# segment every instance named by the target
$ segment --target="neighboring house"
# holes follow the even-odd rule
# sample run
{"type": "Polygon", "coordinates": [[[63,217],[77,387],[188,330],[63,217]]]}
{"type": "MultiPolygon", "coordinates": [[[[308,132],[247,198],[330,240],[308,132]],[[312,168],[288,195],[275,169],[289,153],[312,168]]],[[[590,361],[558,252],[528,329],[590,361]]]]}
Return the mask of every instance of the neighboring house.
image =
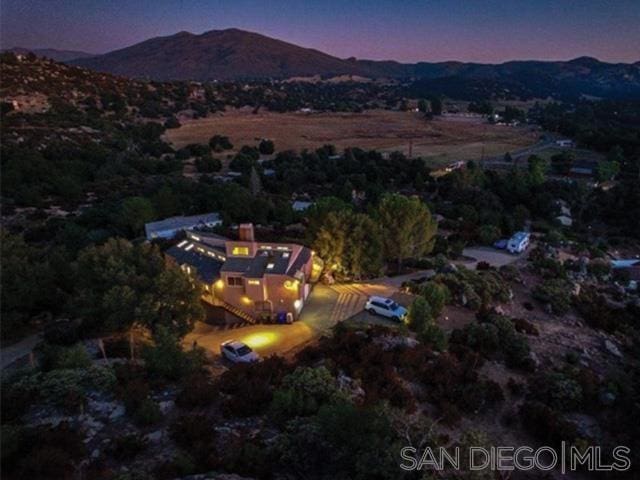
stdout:
{"type": "Polygon", "coordinates": [[[158,221],[145,224],[145,233],[148,240],[159,238],[169,239],[174,237],[179,232],[185,230],[189,230],[200,227],[213,227],[223,224],[219,214],[215,213],[210,213],[206,214],[189,216],[177,216],[158,221]]]}
{"type": "Polygon", "coordinates": [[[556,140],[556,145],[560,147],[567,148],[571,148],[575,145],[573,141],[569,139],[558,139],[560,140],[556,140]]]}
{"type": "Polygon", "coordinates": [[[611,260],[611,266],[614,271],[622,272],[626,272],[630,281],[640,282],[640,259],[623,259],[619,260],[611,260]]]}
{"type": "Polygon", "coordinates": [[[507,250],[511,253],[521,253],[526,250],[529,244],[530,238],[530,234],[527,232],[519,231],[514,234],[509,240],[507,244],[507,250]]]}
{"type": "Polygon", "coordinates": [[[576,160],[572,165],[570,169],[570,174],[573,176],[580,176],[591,177],[595,174],[597,167],[597,162],[593,161],[585,160],[576,160]]]}
{"type": "Polygon", "coordinates": [[[319,272],[314,267],[312,250],[297,244],[262,242],[255,241],[253,224],[241,224],[239,228],[239,238],[236,242],[210,233],[187,232],[187,239],[165,251],[167,258],[202,283],[204,290],[203,300],[215,306],[224,308],[239,317],[252,322],[260,318],[280,322],[297,320],[311,288],[310,282],[319,272]]]}
{"type": "Polygon", "coordinates": [[[305,211],[313,205],[313,202],[307,201],[294,201],[292,205],[292,209],[297,212],[301,212],[305,211]]]}

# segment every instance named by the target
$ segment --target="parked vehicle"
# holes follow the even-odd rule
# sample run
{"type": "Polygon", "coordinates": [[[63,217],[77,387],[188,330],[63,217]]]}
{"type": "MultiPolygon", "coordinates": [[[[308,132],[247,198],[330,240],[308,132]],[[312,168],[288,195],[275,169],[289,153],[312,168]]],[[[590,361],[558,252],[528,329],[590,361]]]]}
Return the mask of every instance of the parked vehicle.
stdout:
{"type": "Polygon", "coordinates": [[[494,248],[496,249],[503,250],[507,248],[508,240],[506,239],[499,239],[501,240],[497,240],[493,245],[494,248]]]}
{"type": "Polygon", "coordinates": [[[507,249],[510,253],[514,254],[521,253],[525,251],[529,244],[530,238],[530,233],[521,231],[515,233],[509,240],[507,245],[507,249]]]}
{"type": "Polygon", "coordinates": [[[221,344],[221,355],[234,363],[250,363],[260,361],[260,356],[244,343],[234,340],[230,340],[221,344]]]}
{"type": "Polygon", "coordinates": [[[385,297],[373,296],[368,299],[364,309],[369,313],[386,317],[398,322],[405,321],[408,312],[407,309],[401,306],[391,299],[385,297]]]}

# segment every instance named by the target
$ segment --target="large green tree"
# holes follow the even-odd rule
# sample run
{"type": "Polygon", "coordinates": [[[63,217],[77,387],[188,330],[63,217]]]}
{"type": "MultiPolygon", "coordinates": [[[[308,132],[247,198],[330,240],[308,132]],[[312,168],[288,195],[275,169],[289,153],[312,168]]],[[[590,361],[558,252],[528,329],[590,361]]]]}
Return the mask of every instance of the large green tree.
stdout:
{"type": "Polygon", "coordinates": [[[382,198],[377,211],[378,221],[382,232],[383,246],[386,260],[395,261],[400,269],[404,260],[410,258],[419,258],[431,252],[435,243],[435,237],[437,229],[437,222],[432,216],[428,207],[418,197],[408,197],[398,194],[387,194],[382,198]]]}
{"type": "Polygon", "coordinates": [[[195,321],[202,318],[203,312],[200,302],[200,290],[184,272],[165,263],[158,249],[148,244],[134,244],[122,239],[112,239],[100,247],[89,247],[81,252],[75,265],[75,289],[68,307],[69,313],[82,319],[83,330],[87,333],[102,333],[125,330],[134,325],[141,325],[156,331],[161,325],[176,336],[184,336],[192,327],[195,321]]]}
{"type": "Polygon", "coordinates": [[[375,221],[365,214],[355,213],[350,210],[331,211],[325,215],[322,223],[318,226],[313,243],[313,247],[324,261],[327,269],[339,275],[357,278],[379,274],[382,267],[382,241],[379,228],[375,221]]]}

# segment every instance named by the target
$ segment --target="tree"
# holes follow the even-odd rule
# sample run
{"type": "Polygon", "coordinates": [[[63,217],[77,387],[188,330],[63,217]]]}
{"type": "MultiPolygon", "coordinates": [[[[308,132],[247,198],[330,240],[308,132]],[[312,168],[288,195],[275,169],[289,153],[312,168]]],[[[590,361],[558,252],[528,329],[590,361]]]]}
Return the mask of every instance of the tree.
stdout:
{"type": "Polygon", "coordinates": [[[51,257],[47,252],[27,244],[21,236],[12,235],[2,230],[0,234],[0,241],[1,255],[0,264],[2,283],[1,293],[2,319],[2,338],[10,338],[23,333],[32,317],[40,313],[44,310],[50,310],[60,302],[60,284],[64,283],[60,277],[64,275],[63,271],[54,276],[54,271],[50,263],[51,257]]]}
{"type": "Polygon", "coordinates": [[[420,99],[419,101],[418,99],[417,107],[419,111],[423,113],[427,113],[428,108],[428,104],[426,100],[424,99],[420,99]]]}
{"type": "Polygon", "coordinates": [[[433,218],[428,207],[418,197],[408,197],[398,194],[387,194],[382,199],[377,210],[377,216],[381,229],[385,256],[386,260],[397,262],[398,269],[401,269],[403,260],[409,258],[419,258],[431,252],[435,243],[435,237],[437,229],[437,222],[433,218]]]}
{"type": "Polygon", "coordinates": [[[250,172],[249,181],[249,187],[252,195],[257,196],[262,190],[262,184],[260,178],[257,171],[255,167],[252,167],[250,172]]]}
{"type": "Polygon", "coordinates": [[[379,227],[371,218],[363,214],[354,213],[350,210],[339,210],[327,214],[317,230],[313,243],[314,248],[325,263],[327,270],[342,275],[358,278],[379,273],[382,267],[382,260],[381,256],[382,244],[379,227]]]}
{"type": "Polygon", "coordinates": [[[88,247],[80,253],[74,267],[74,281],[75,287],[68,306],[69,314],[82,319],[82,330],[86,333],[102,333],[126,330],[135,324],[147,327],[154,331],[163,326],[174,335],[183,336],[191,329],[194,322],[204,316],[200,301],[200,289],[180,270],[166,264],[157,247],[147,244],[133,244],[123,239],[111,239],[100,247],[88,247]]]}
{"type": "Polygon", "coordinates": [[[441,115],[443,111],[443,105],[442,100],[439,96],[434,96],[430,98],[430,106],[431,114],[434,115],[441,115]]]}
{"type": "Polygon", "coordinates": [[[216,152],[220,152],[224,150],[229,150],[233,148],[233,144],[230,141],[228,137],[220,135],[213,135],[209,141],[209,145],[212,150],[216,152]]]}
{"type": "Polygon", "coordinates": [[[528,159],[528,163],[529,181],[531,185],[536,186],[542,185],[546,179],[546,172],[548,167],[548,163],[542,158],[535,155],[531,155],[528,159]]]}
{"type": "Polygon", "coordinates": [[[268,155],[273,154],[275,150],[273,141],[268,139],[262,139],[260,143],[259,144],[259,152],[264,155],[268,155]]]}
{"type": "Polygon", "coordinates": [[[557,173],[561,175],[569,175],[570,171],[575,158],[572,152],[562,152],[551,157],[551,163],[553,170],[557,173]]]}
{"type": "Polygon", "coordinates": [[[143,197],[129,197],[123,201],[116,222],[123,230],[127,234],[133,236],[137,236],[141,234],[145,224],[153,220],[155,216],[153,205],[149,200],[143,197]]]}

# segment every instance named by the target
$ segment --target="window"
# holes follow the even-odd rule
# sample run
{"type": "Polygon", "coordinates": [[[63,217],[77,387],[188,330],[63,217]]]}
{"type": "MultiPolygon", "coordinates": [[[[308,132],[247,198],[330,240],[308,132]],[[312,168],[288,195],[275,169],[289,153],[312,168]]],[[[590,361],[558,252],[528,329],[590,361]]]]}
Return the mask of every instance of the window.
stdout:
{"type": "Polygon", "coordinates": [[[239,287],[243,286],[243,278],[241,277],[227,277],[227,282],[229,286],[234,287],[239,287]]]}
{"type": "Polygon", "coordinates": [[[232,254],[234,255],[243,256],[248,256],[249,254],[249,249],[248,247],[235,246],[232,250],[232,254]]]}
{"type": "Polygon", "coordinates": [[[275,265],[274,263],[268,263],[266,267],[269,271],[270,270],[274,269],[275,265]]]}
{"type": "Polygon", "coordinates": [[[248,280],[248,282],[246,282],[250,285],[254,285],[258,286],[260,285],[260,281],[258,280],[248,280]]]}

